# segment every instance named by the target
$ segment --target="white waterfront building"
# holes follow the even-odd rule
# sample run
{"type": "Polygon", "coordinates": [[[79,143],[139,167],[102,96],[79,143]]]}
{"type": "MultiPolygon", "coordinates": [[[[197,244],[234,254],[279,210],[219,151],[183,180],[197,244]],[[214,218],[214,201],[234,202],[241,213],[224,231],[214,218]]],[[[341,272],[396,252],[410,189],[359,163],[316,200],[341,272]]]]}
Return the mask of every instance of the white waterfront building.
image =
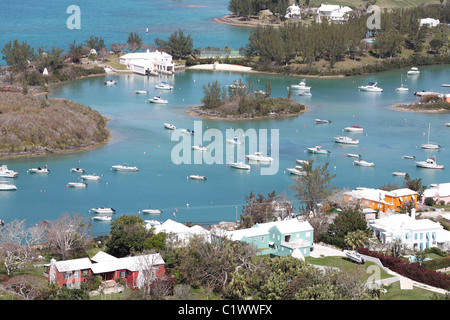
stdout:
{"type": "Polygon", "coordinates": [[[317,10],[317,20],[318,22],[322,21],[323,17],[330,21],[347,21],[348,19],[348,13],[352,12],[354,10],[347,6],[331,5],[321,4],[321,5],[317,10]]]}
{"type": "Polygon", "coordinates": [[[136,73],[144,75],[160,73],[165,74],[174,74],[174,64],[172,61],[172,56],[164,52],[158,51],[151,51],[147,50],[146,52],[130,53],[124,55],[119,58],[120,63],[127,66],[127,69],[131,70],[136,73]]]}
{"type": "Polygon", "coordinates": [[[431,27],[436,27],[441,22],[437,19],[429,18],[425,18],[423,19],[419,19],[420,27],[424,26],[431,27]]]}
{"type": "Polygon", "coordinates": [[[296,16],[300,16],[301,12],[301,10],[299,6],[295,4],[293,4],[287,8],[285,17],[288,18],[290,18],[296,16]]]}
{"type": "Polygon", "coordinates": [[[396,240],[400,240],[407,247],[411,249],[422,250],[432,247],[436,247],[445,251],[450,249],[450,231],[445,230],[442,225],[429,219],[415,219],[415,211],[413,208],[411,215],[405,214],[393,214],[386,217],[374,220],[369,223],[369,228],[373,230],[374,234],[383,244],[390,243],[396,240]]]}

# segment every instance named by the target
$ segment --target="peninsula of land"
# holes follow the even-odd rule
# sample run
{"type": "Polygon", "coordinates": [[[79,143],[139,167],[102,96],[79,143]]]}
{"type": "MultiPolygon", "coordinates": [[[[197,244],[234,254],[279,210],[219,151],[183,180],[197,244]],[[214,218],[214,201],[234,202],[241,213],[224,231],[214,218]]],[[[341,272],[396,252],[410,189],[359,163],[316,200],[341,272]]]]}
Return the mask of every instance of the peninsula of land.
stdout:
{"type": "Polygon", "coordinates": [[[94,148],[104,144],[110,139],[110,133],[106,126],[107,119],[91,108],[69,100],[53,98],[49,99],[44,96],[34,96],[11,92],[0,92],[0,158],[42,155],[49,153],[72,152],[94,148]]]}

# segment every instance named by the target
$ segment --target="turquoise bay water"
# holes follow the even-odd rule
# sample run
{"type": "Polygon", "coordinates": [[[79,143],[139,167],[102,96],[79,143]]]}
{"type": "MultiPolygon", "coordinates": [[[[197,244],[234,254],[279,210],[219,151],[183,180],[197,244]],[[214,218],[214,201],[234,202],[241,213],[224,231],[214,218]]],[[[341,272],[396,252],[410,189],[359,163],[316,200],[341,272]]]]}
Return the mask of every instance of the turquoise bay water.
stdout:
{"type": "Polygon", "coordinates": [[[180,28],[194,39],[194,48],[203,48],[209,46],[222,48],[226,46],[237,49],[245,45],[248,41],[249,29],[216,23],[213,19],[228,14],[227,7],[229,0],[126,0],[91,1],[85,0],[50,0],[44,1],[24,0],[22,1],[3,1],[0,11],[0,47],[3,48],[4,44],[15,39],[26,41],[36,49],[40,46],[49,49],[54,46],[66,49],[75,39],[77,43],[82,43],[92,35],[103,38],[108,48],[111,43],[119,42],[125,43],[130,32],[136,32],[143,38],[145,43],[154,43],[155,38],[167,39],[172,33],[180,28]],[[73,13],[65,13],[70,4],[80,7],[81,29],[67,29],[67,20],[73,13]],[[146,28],[150,29],[147,37],[146,28]]]}
{"type": "MultiPolygon", "coordinates": [[[[450,114],[423,114],[390,109],[391,104],[416,101],[413,91],[428,90],[444,92],[441,83],[448,83],[450,66],[431,66],[422,68],[419,76],[406,78],[409,92],[395,92],[406,69],[359,77],[336,79],[307,78],[307,84],[312,86],[312,97],[292,96],[309,107],[303,115],[288,118],[245,121],[229,121],[203,120],[201,124],[204,132],[212,128],[220,130],[225,138],[225,129],[279,129],[279,171],[274,175],[262,175],[258,165],[253,165],[249,172],[231,168],[225,164],[177,164],[172,161],[171,152],[179,142],[171,140],[171,131],[164,129],[163,122],[170,122],[181,128],[193,129],[195,121],[201,120],[184,112],[191,106],[198,105],[203,95],[202,86],[216,80],[224,86],[238,79],[255,84],[255,88],[264,89],[264,82],[272,83],[272,96],[286,97],[288,85],[299,82],[299,78],[265,74],[198,71],[189,70],[178,72],[174,76],[146,77],[131,74],[95,77],[58,85],[52,90],[51,97],[62,97],[90,106],[109,118],[108,128],[112,130],[112,139],[107,145],[90,151],[21,159],[11,159],[3,161],[10,168],[19,171],[19,177],[13,180],[19,189],[14,192],[1,192],[0,197],[0,218],[5,220],[24,219],[33,224],[45,219],[57,219],[63,212],[76,213],[91,217],[90,209],[99,206],[114,207],[117,211],[114,217],[124,214],[135,214],[148,207],[163,209],[163,214],[155,216],[139,214],[145,219],[167,220],[177,208],[177,221],[210,224],[225,220],[235,220],[250,192],[266,194],[274,190],[294,200],[294,196],[289,187],[293,185],[293,178],[285,169],[294,166],[295,159],[313,159],[316,166],[330,162],[330,172],[337,174],[332,184],[341,188],[370,187],[376,188],[387,183],[397,183],[401,186],[403,178],[391,176],[391,171],[407,171],[412,178],[422,178],[424,184],[449,182],[449,128],[442,125],[450,121],[450,114]],[[67,188],[67,182],[77,181],[79,175],[68,170],[73,167],[82,167],[89,173],[102,174],[103,178],[97,182],[89,182],[86,189],[67,188]],[[364,127],[363,134],[347,134],[360,140],[359,146],[348,146],[335,144],[332,137],[344,134],[343,128],[354,124],[364,127]],[[436,156],[438,163],[446,164],[446,169],[437,171],[416,168],[411,160],[402,159],[402,155],[414,155],[419,160],[426,160],[427,156],[436,156]],[[162,97],[170,102],[166,105],[154,105],[145,100],[159,93],[153,86],[162,80],[172,83],[175,90],[160,93],[162,97]],[[418,149],[419,144],[427,142],[428,123],[431,123],[431,140],[444,146],[440,151],[431,153],[418,149]],[[353,158],[345,157],[346,153],[360,153],[364,159],[375,163],[374,169],[353,166],[353,158]],[[375,80],[385,90],[381,93],[359,92],[357,86],[375,80]],[[109,167],[123,163],[139,167],[139,172],[127,173],[112,172],[109,167]],[[52,173],[44,176],[28,174],[27,169],[47,164],[52,173]],[[332,152],[329,156],[307,154],[306,149],[318,145],[332,152]],[[186,178],[192,174],[206,175],[208,181],[195,181],[186,178]],[[314,118],[330,119],[333,123],[326,125],[314,125],[314,118]],[[106,79],[118,80],[117,86],[108,87],[103,84],[106,79]],[[136,89],[150,90],[149,96],[133,94],[136,89]]],[[[109,223],[93,221],[93,233],[98,234],[109,232],[109,223]]],[[[211,143],[203,140],[204,145],[211,143]]]]}

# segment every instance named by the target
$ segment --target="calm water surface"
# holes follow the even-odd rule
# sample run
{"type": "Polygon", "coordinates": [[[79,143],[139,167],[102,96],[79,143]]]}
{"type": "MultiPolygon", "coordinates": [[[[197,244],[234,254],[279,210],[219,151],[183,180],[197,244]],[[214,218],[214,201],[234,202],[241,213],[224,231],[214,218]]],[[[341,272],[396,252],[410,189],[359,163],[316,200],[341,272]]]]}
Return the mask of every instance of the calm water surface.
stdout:
{"type": "MultiPolygon", "coordinates": [[[[250,192],[266,194],[274,190],[279,194],[286,194],[292,201],[294,197],[289,187],[293,185],[293,178],[285,169],[294,166],[295,159],[313,159],[316,166],[330,162],[330,172],[337,174],[332,184],[341,188],[370,187],[376,188],[387,183],[397,183],[401,186],[403,178],[391,176],[392,171],[407,171],[412,178],[422,178],[424,184],[450,182],[449,165],[450,128],[442,126],[446,122],[450,122],[450,114],[424,114],[394,110],[389,107],[396,103],[416,101],[413,91],[428,90],[443,92],[441,85],[449,80],[450,66],[421,67],[421,75],[407,78],[408,92],[395,92],[406,69],[360,77],[337,79],[307,79],[307,84],[312,86],[312,97],[292,96],[309,107],[303,115],[288,118],[247,121],[228,121],[202,120],[203,132],[211,128],[219,129],[225,138],[225,129],[279,129],[279,171],[274,175],[262,175],[259,165],[253,165],[250,171],[235,170],[226,165],[227,158],[220,164],[179,164],[172,161],[171,153],[179,141],[171,141],[171,131],[164,129],[163,122],[170,122],[181,128],[193,129],[195,121],[201,120],[184,112],[191,106],[198,105],[203,95],[202,86],[217,80],[223,87],[237,79],[254,83],[256,88],[264,89],[264,82],[272,82],[272,96],[286,97],[288,85],[298,82],[298,78],[273,75],[199,71],[182,71],[170,76],[148,78],[132,74],[95,77],[54,86],[51,97],[62,97],[90,106],[109,118],[108,128],[112,130],[112,139],[107,145],[90,151],[25,159],[11,159],[3,162],[19,173],[19,177],[13,180],[19,191],[0,193],[0,210],[2,219],[9,220],[16,218],[32,223],[45,219],[57,219],[62,212],[79,213],[91,218],[90,208],[101,206],[114,207],[117,211],[114,217],[124,214],[139,214],[144,218],[165,221],[177,210],[177,221],[210,224],[225,220],[235,220],[250,192]],[[79,174],[69,172],[71,167],[82,167],[89,173],[104,175],[99,182],[89,182],[86,189],[67,188],[67,183],[78,180],[79,174]],[[360,140],[358,147],[335,144],[332,137],[345,134],[341,129],[354,124],[364,127],[364,134],[350,134],[360,140]],[[436,156],[438,162],[448,166],[445,170],[436,171],[416,168],[411,160],[404,160],[401,155],[413,155],[423,161],[429,156],[436,156]],[[154,87],[161,79],[173,83],[174,90],[161,93],[162,98],[169,100],[167,106],[148,103],[146,99],[159,93],[154,87]],[[431,123],[431,140],[444,146],[440,151],[431,153],[418,149],[419,144],[427,142],[428,123],[431,123]],[[346,153],[359,153],[366,160],[376,163],[374,168],[354,167],[352,158],[346,157],[346,153]],[[359,92],[356,86],[375,80],[385,90],[381,93],[359,92]],[[111,166],[124,163],[139,167],[139,172],[119,173],[110,170],[111,166]],[[306,148],[319,145],[332,152],[329,156],[307,154],[306,148]],[[52,172],[47,175],[26,174],[28,168],[47,165],[52,172]],[[162,209],[164,214],[155,216],[140,214],[139,211],[149,207],[162,209]],[[206,175],[208,181],[194,181],[186,178],[192,174],[206,175]],[[333,123],[326,125],[314,125],[314,118],[330,119],[333,123]],[[108,87],[103,84],[106,79],[118,80],[117,86],[108,87]],[[136,89],[150,90],[149,96],[133,94],[136,89]]],[[[109,232],[109,223],[93,221],[93,233],[98,234],[109,232]]]]}

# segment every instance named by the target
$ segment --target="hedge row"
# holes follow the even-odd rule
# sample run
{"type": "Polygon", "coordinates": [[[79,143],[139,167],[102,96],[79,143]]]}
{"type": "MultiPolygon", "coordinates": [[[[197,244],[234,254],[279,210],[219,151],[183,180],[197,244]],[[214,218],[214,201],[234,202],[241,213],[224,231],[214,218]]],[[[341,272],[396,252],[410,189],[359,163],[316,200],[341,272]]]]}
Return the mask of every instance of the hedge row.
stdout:
{"type": "Polygon", "coordinates": [[[417,263],[409,263],[399,258],[394,257],[386,256],[384,254],[371,251],[365,248],[362,248],[357,251],[362,254],[377,258],[380,260],[383,265],[391,270],[415,281],[439,288],[450,290],[450,276],[427,268],[424,266],[417,263]]]}

